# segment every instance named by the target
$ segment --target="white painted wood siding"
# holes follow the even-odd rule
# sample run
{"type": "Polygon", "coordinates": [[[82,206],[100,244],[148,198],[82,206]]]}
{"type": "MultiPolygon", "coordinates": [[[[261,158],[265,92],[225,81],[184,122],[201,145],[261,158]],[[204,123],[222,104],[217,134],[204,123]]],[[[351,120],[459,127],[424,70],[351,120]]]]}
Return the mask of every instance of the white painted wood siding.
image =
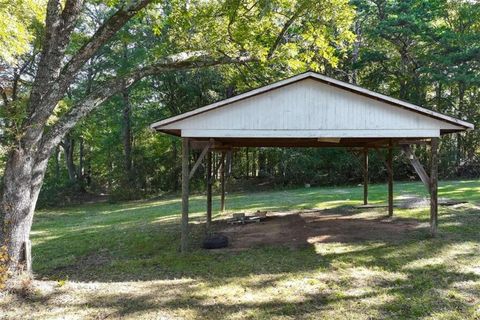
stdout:
{"type": "Polygon", "coordinates": [[[162,126],[162,129],[181,129],[183,137],[294,137],[298,138],[327,137],[438,137],[441,129],[462,129],[461,127],[383,102],[322,83],[310,78],[303,80],[235,102],[231,104],[178,121],[162,126]]]}

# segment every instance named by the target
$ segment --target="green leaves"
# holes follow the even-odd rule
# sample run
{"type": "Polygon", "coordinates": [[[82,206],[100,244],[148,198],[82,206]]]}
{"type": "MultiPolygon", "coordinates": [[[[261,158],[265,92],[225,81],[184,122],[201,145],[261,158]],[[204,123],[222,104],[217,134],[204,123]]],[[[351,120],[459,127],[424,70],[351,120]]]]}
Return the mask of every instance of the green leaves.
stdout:
{"type": "Polygon", "coordinates": [[[43,24],[45,13],[45,6],[46,2],[43,0],[13,0],[9,1],[3,0],[0,3],[0,59],[9,64],[14,64],[19,56],[25,54],[29,49],[35,39],[35,36],[38,31],[39,26],[43,24]]]}
{"type": "Polygon", "coordinates": [[[166,34],[167,41],[171,42],[176,50],[207,50],[215,54],[232,56],[249,55],[262,62],[272,60],[292,67],[292,72],[312,67],[317,70],[321,61],[335,66],[343,52],[352,42],[354,38],[350,28],[355,14],[352,7],[346,0],[302,1],[253,1],[239,0],[217,1],[206,1],[195,0],[186,5],[183,1],[172,1],[164,16],[156,16],[153,28],[156,35],[166,34]]]}

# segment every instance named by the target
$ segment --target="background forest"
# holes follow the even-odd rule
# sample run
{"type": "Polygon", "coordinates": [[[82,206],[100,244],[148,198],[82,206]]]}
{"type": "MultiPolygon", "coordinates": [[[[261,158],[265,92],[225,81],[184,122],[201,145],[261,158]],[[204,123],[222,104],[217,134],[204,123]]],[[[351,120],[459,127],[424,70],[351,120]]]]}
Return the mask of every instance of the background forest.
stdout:
{"type": "MultiPolygon", "coordinates": [[[[340,16],[326,11],[342,10],[341,21],[325,21],[322,32],[315,32],[313,23],[291,24],[288,37],[305,39],[305,47],[300,40],[294,45],[281,49],[288,58],[275,63],[262,61],[246,64],[223,65],[211,68],[169,72],[144,79],[105,102],[103,107],[91,113],[64,138],[51,157],[38,206],[62,205],[104,195],[113,201],[142,198],[178,191],[180,183],[180,140],[174,137],[153,133],[148,126],[154,121],[188,111],[310,69],[340,80],[351,82],[372,90],[469,121],[478,126],[480,117],[480,4],[474,1],[446,0],[353,0],[349,2],[333,1],[325,9],[325,19],[340,16]],[[345,27],[339,38],[337,34],[339,25],[345,27]],[[337,26],[328,30],[330,24],[337,26]]],[[[79,80],[57,107],[58,114],[101,83],[110,74],[120,74],[149,60],[152,53],[174,52],[192,42],[206,46],[212,41],[232,43],[251,51],[248,29],[211,30],[212,37],[192,39],[189,34],[178,31],[195,24],[197,28],[214,28],[204,16],[209,15],[208,8],[190,9],[186,15],[173,5],[167,7],[159,24],[151,10],[130,20],[108,45],[99,50],[79,76],[79,80]]],[[[361,159],[349,150],[335,149],[315,149],[247,148],[234,151],[229,186],[233,189],[284,187],[307,184],[320,185],[356,184],[361,182],[361,159]]],[[[478,177],[480,173],[479,145],[480,135],[476,130],[466,135],[444,136],[441,142],[440,179],[478,177]]],[[[109,7],[95,3],[90,4],[80,27],[86,35],[99,25],[109,13],[109,7]]],[[[416,178],[412,168],[398,150],[394,159],[395,179],[402,180],[416,178]]],[[[12,79],[21,70],[29,70],[30,54],[0,67],[0,72],[12,79]]],[[[385,180],[386,171],[376,152],[370,151],[371,181],[378,182],[385,180]]],[[[224,6],[233,6],[226,12],[235,12],[224,21],[231,24],[236,20],[249,19],[249,10],[235,1],[227,1],[224,6]]],[[[197,192],[204,189],[203,167],[191,185],[197,192]]],[[[270,26],[257,22],[249,26],[257,31],[270,26]]],[[[11,128],[16,118],[4,114],[5,121],[11,128]]],[[[82,43],[82,34],[78,32],[76,42],[82,43]]],[[[416,152],[423,158],[423,151],[420,147],[416,152]]],[[[2,135],[8,136],[9,130],[2,130],[2,135]]],[[[2,46],[9,40],[1,37],[2,46]]],[[[10,60],[4,51],[3,61],[10,60]]]]}

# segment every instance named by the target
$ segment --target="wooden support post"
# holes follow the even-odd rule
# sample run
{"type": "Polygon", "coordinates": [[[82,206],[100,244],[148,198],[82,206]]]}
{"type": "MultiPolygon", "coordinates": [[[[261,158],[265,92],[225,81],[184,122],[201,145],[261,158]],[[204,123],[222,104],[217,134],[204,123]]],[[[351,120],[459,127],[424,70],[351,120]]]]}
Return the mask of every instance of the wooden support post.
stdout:
{"type": "Polygon", "coordinates": [[[393,216],[393,164],[392,166],[393,160],[393,147],[391,141],[390,141],[388,149],[388,155],[387,159],[388,173],[388,216],[391,217],[393,216]]]}
{"type": "Polygon", "coordinates": [[[212,172],[212,151],[209,151],[207,155],[207,205],[206,224],[206,228],[207,232],[209,231],[211,222],[212,220],[212,185],[213,181],[212,172]]]}
{"type": "Polygon", "coordinates": [[[186,252],[188,248],[188,237],[189,229],[188,231],[189,213],[189,151],[189,142],[190,142],[188,138],[183,138],[182,141],[182,206],[181,229],[181,252],[186,252]]]}
{"type": "Polygon", "coordinates": [[[439,138],[432,138],[431,143],[430,174],[430,232],[432,236],[435,236],[437,232],[438,222],[438,150],[439,138]]]}
{"type": "Polygon", "coordinates": [[[222,161],[221,166],[221,177],[220,175],[221,183],[221,197],[220,210],[222,213],[225,209],[225,183],[226,167],[226,163],[225,150],[222,154],[221,161],[222,161]]]}
{"type": "Polygon", "coordinates": [[[368,203],[368,176],[369,178],[368,169],[368,148],[365,148],[363,152],[363,170],[364,180],[363,178],[364,196],[363,200],[364,205],[367,205],[368,203]]]}

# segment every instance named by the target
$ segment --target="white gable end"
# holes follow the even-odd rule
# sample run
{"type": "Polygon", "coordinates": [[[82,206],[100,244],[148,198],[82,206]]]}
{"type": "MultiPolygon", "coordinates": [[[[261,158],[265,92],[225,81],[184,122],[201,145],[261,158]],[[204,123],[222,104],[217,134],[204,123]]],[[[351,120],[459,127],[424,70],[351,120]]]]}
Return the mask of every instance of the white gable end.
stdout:
{"type": "Polygon", "coordinates": [[[352,137],[440,137],[440,130],[456,130],[462,127],[440,120],[378,100],[323,83],[311,78],[307,78],[279,88],[261,93],[203,113],[164,125],[161,129],[170,130],[181,130],[181,135],[185,137],[258,137],[326,138],[331,137],[345,138],[352,137]]]}

